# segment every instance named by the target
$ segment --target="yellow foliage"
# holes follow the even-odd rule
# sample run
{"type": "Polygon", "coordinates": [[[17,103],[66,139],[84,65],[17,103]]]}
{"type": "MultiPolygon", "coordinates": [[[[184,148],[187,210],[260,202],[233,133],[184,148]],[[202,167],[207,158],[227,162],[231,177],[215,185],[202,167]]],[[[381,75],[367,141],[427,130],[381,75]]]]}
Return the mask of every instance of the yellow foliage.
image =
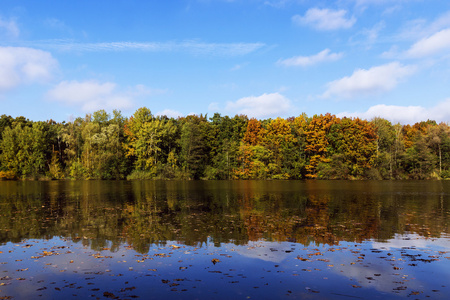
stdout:
{"type": "Polygon", "coordinates": [[[16,176],[14,172],[12,171],[0,171],[0,180],[12,180],[16,179],[16,176]]]}

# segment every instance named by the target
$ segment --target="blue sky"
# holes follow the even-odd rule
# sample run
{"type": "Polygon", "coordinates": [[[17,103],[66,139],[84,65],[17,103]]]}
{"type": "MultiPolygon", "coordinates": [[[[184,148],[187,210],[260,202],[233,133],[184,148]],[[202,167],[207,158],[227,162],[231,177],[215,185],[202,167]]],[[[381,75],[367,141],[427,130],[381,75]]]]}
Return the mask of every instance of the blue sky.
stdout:
{"type": "Polygon", "coordinates": [[[309,115],[331,113],[338,116],[359,117],[369,120],[378,115],[394,122],[412,123],[429,119],[450,123],[450,0],[339,0],[335,1],[305,0],[175,0],[167,1],[107,0],[51,1],[0,0],[0,113],[15,117],[22,115],[30,119],[66,121],[100,109],[120,109],[125,116],[131,116],[139,107],[146,106],[155,114],[165,114],[172,117],[203,113],[211,116],[216,112],[226,115],[245,114],[259,119],[296,116],[304,112],[309,115]]]}

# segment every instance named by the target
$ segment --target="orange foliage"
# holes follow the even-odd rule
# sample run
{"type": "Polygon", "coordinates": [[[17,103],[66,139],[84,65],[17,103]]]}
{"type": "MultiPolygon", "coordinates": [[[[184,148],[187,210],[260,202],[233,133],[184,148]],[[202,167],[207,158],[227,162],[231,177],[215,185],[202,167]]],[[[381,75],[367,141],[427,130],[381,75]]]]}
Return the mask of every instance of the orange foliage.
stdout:
{"type": "Polygon", "coordinates": [[[306,127],[306,146],[305,151],[310,157],[309,163],[306,167],[307,173],[307,178],[317,178],[316,169],[320,162],[328,162],[326,155],[328,151],[327,149],[328,143],[326,135],[329,131],[331,126],[337,121],[337,117],[328,113],[326,115],[314,116],[313,117],[306,127]]]}
{"type": "Polygon", "coordinates": [[[264,129],[263,129],[260,121],[254,118],[253,118],[248,121],[247,125],[247,129],[244,135],[243,140],[246,144],[254,146],[255,145],[261,144],[264,131],[264,129]]]}
{"type": "Polygon", "coordinates": [[[12,171],[0,171],[0,180],[12,180],[16,178],[15,173],[12,171]]]}

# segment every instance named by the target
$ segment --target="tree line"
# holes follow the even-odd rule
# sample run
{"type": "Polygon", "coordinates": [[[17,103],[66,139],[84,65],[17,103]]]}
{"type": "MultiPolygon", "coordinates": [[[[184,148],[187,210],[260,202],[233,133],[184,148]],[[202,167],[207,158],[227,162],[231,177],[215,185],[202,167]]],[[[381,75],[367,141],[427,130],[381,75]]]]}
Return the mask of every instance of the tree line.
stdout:
{"type": "Polygon", "coordinates": [[[205,179],[210,180],[235,179],[450,179],[450,128],[448,124],[428,120],[411,125],[392,124],[389,120],[377,117],[369,121],[356,118],[339,118],[331,114],[308,116],[304,114],[297,117],[259,120],[242,115],[231,117],[216,113],[210,118],[205,115],[191,115],[174,119],[163,116],[154,116],[148,108],[139,108],[129,119],[116,110],[111,114],[101,110],[69,122],[41,121],[33,122],[21,116],[14,118],[4,115],[0,116],[0,179],[205,179]]]}

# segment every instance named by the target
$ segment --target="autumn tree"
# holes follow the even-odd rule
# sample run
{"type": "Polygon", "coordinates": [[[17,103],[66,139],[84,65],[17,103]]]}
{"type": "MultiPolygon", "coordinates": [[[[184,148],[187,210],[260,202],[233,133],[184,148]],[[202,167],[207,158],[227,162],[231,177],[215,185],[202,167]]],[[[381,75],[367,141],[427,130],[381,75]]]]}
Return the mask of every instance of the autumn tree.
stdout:
{"type": "Polygon", "coordinates": [[[305,168],[307,173],[305,177],[312,179],[317,178],[317,166],[321,163],[326,163],[330,161],[328,157],[328,144],[327,135],[329,132],[331,127],[336,120],[336,116],[329,114],[323,115],[314,115],[310,121],[307,125],[305,130],[306,140],[305,151],[307,155],[309,161],[305,168]]]}
{"type": "Polygon", "coordinates": [[[243,141],[245,144],[253,146],[262,144],[262,141],[265,134],[265,130],[262,126],[260,121],[254,118],[252,118],[248,121],[246,130],[244,134],[243,141]]]}
{"type": "Polygon", "coordinates": [[[341,177],[338,172],[334,175],[338,178],[346,178],[346,174],[355,177],[362,177],[373,166],[376,156],[376,141],[377,137],[373,124],[367,121],[359,119],[341,118],[343,119],[336,119],[334,124],[331,127],[328,136],[328,140],[330,145],[329,152],[333,154],[331,158],[332,161],[338,161],[340,164],[341,172],[345,172],[341,177]]]}
{"type": "Polygon", "coordinates": [[[263,145],[256,145],[254,146],[241,143],[238,153],[238,167],[234,171],[234,179],[272,179],[276,171],[277,171],[275,165],[272,163],[273,159],[273,153],[263,145]]]}
{"type": "Polygon", "coordinates": [[[295,151],[295,144],[296,140],[292,132],[291,124],[285,119],[277,118],[269,123],[265,131],[265,135],[263,138],[263,144],[273,155],[273,160],[271,163],[274,165],[269,168],[273,171],[272,178],[285,179],[289,178],[289,171],[292,167],[292,163],[291,159],[295,151]]]}
{"type": "Polygon", "coordinates": [[[0,116],[0,179],[25,178],[46,178],[50,179],[73,178],[77,179],[166,178],[195,179],[335,179],[339,178],[350,179],[362,178],[379,179],[407,179],[450,178],[450,130],[448,124],[428,120],[411,125],[393,124],[386,119],[375,118],[370,121],[347,118],[340,119],[330,114],[309,117],[305,114],[296,117],[259,120],[238,114],[232,118],[215,113],[208,121],[207,116],[193,115],[177,119],[152,115],[150,109],[144,107],[139,109],[128,119],[122,116],[119,110],[109,113],[104,110],[99,110],[80,118],[61,123],[51,120],[44,122],[34,122],[22,117],[0,116]]]}
{"type": "MultiPolygon", "coordinates": [[[[268,132],[262,123],[262,122],[252,117],[248,122],[239,147],[238,156],[238,160],[239,164],[234,173],[235,178],[242,179],[266,179],[271,178],[281,170],[277,167],[273,159],[273,151],[267,147],[268,139],[268,132]]],[[[271,134],[270,138],[274,138],[276,134],[275,129],[271,134]]],[[[272,121],[268,120],[265,124],[268,124],[272,121]]]]}

